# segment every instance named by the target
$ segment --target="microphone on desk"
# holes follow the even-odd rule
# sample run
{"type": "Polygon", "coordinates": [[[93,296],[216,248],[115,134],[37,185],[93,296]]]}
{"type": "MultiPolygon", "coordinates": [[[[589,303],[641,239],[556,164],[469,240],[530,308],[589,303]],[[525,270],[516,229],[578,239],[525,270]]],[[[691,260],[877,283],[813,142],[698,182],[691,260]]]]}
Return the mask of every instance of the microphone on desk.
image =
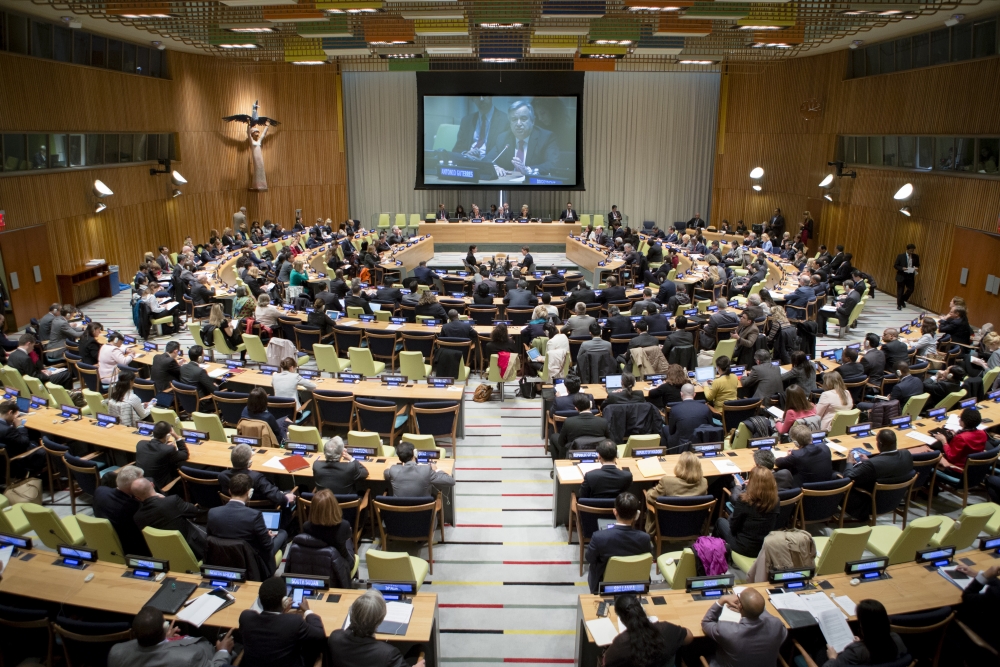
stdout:
{"type": "Polygon", "coordinates": [[[497,159],[509,148],[509,144],[506,144],[504,148],[501,151],[492,161],[493,164],[495,164],[497,159]]]}

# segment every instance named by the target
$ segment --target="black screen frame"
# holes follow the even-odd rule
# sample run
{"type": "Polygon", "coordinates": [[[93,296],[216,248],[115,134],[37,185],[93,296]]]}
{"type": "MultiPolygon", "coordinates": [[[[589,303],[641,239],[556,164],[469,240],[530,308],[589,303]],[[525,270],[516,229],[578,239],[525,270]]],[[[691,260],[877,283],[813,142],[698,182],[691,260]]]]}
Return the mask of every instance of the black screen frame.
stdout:
{"type": "Polygon", "coordinates": [[[417,72],[417,146],[415,172],[415,190],[459,190],[584,191],[583,148],[583,97],[585,72],[519,71],[474,71],[470,72],[417,72]],[[576,184],[571,186],[565,185],[530,185],[508,184],[493,186],[479,183],[473,184],[425,184],[424,179],[424,96],[471,96],[476,95],[542,97],[573,97],[577,98],[576,113],[576,184]]]}

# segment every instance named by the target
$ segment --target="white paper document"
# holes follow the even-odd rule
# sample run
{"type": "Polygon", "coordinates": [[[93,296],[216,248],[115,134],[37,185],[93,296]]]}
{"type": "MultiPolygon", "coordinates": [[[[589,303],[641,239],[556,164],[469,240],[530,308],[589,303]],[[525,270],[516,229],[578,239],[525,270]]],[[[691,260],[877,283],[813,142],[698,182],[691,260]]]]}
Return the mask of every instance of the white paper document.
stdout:
{"type": "Polygon", "coordinates": [[[841,596],[834,596],[833,599],[849,616],[856,616],[856,604],[849,596],[843,595],[841,596]]]}
{"type": "Polygon", "coordinates": [[[1,564],[0,570],[6,570],[8,564],[13,552],[13,546],[8,545],[4,547],[0,548],[0,566],[1,564]]]}
{"type": "Polygon", "coordinates": [[[264,467],[270,468],[284,472],[288,472],[285,468],[280,462],[283,457],[276,456],[263,463],[264,467]]]}
{"type": "Polygon", "coordinates": [[[583,477],[576,465],[565,465],[556,467],[560,480],[564,482],[578,482],[582,483],[583,477]]]}
{"type": "Polygon", "coordinates": [[[971,584],[974,578],[957,571],[957,567],[954,566],[950,567],[939,567],[937,571],[949,581],[961,589],[964,590],[971,584]]]}
{"type": "Polygon", "coordinates": [[[770,595],[770,600],[772,604],[776,609],[780,610],[784,609],[788,610],[809,611],[804,603],[796,593],[779,593],[770,595]]]}
{"type": "Polygon", "coordinates": [[[656,457],[640,459],[637,463],[637,467],[644,477],[650,477],[655,478],[662,477],[664,470],[660,462],[656,457]]]}
{"type": "Polygon", "coordinates": [[[953,432],[957,432],[961,430],[961,426],[960,424],[958,415],[953,413],[949,415],[946,421],[945,420],[944,428],[953,432]]]}
{"type": "Polygon", "coordinates": [[[610,645],[619,633],[613,622],[606,617],[591,620],[586,622],[587,627],[594,639],[597,646],[606,646],[610,645]]]}
{"type": "Polygon", "coordinates": [[[729,474],[740,473],[740,468],[735,463],[728,459],[716,458],[711,461],[721,474],[729,474]]]}
{"type": "Polygon", "coordinates": [[[828,644],[839,653],[854,641],[854,634],[840,609],[835,607],[815,614],[822,633],[828,644]]]}
{"type": "MultiPolygon", "coordinates": [[[[728,622],[739,623],[742,617],[740,613],[731,609],[731,608],[724,604],[719,619],[721,621],[728,622]]],[[[737,586],[732,589],[735,595],[739,596],[746,587],[737,586]]]]}
{"type": "Polygon", "coordinates": [[[226,368],[219,368],[208,372],[209,377],[215,379],[220,377],[225,374],[229,370],[226,368]]]}
{"type": "Polygon", "coordinates": [[[386,615],[383,622],[397,623],[402,624],[408,624],[410,620],[413,610],[413,605],[400,602],[395,602],[391,601],[386,603],[386,615]]]}
{"type": "Polygon", "coordinates": [[[402,328],[402,324],[390,324],[385,327],[385,330],[392,331],[398,330],[398,329],[402,328]]]}
{"type": "Polygon", "coordinates": [[[598,462],[589,462],[587,463],[581,463],[577,466],[581,474],[581,475],[585,475],[589,472],[600,469],[602,466],[602,464],[598,462]]]}
{"type": "Polygon", "coordinates": [[[213,594],[208,593],[197,598],[185,607],[177,614],[176,620],[188,622],[197,627],[202,626],[208,619],[214,613],[225,604],[225,600],[213,594]]]}
{"type": "Polygon", "coordinates": [[[772,406],[767,409],[767,412],[774,416],[775,418],[780,420],[783,419],[784,411],[774,406],[772,406]]]}
{"type": "Polygon", "coordinates": [[[832,450],[846,455],[847,449],[840,445],[833,443],[828,440],[826,444],[832,450]]]}
{"type": "Polygon", "coordinates": [[[938,441],[933,436],[910,429],[907,433],[906,436],[928,445],[929,445],[934,443],[938,441]]]}

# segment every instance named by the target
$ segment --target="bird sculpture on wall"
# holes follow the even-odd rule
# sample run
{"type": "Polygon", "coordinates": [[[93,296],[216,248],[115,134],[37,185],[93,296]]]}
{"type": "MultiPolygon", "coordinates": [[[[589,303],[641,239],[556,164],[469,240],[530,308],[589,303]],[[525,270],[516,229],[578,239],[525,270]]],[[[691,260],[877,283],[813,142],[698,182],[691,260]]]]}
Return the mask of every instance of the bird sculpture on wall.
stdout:
{"type": "Polygon", "coordinates": [[[251,146],[251,178],[250,191],[268,191],[262,151],[262,143],[267,133],[269,126],[277,126],[279,122],[264,116],[258,116],[258,101],[254,102],[251,115],[241,114],[224,117],[223,120],[229,122],[241,122],[247,124],[247,137],[251,146]],[[257,127],[258,125],[263,125],[263,130],[257,127]]]}
{"type": "Polygon", "coordinates": [[[252,114],[248,115],[244,114],[239,114],[223,117],[223,120],[229,122],[237,122],[248,123],[250,127],[257,125],[271,125],[276,126],[280,124],[278,121],[267,117],[258,115],[258,110],[259,106],[258,101],[255,101],[252,110],[252,114]]]}

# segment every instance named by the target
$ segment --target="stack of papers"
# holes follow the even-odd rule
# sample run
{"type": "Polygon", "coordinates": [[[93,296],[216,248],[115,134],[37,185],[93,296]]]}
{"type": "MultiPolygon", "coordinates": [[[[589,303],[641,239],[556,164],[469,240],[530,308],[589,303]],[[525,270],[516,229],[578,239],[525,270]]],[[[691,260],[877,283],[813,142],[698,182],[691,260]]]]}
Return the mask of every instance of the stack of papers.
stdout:
{"type": "MultiPolygon", "coordinates": [[[[620,618],[617,624],[612,621],[609,617],[604,617],[591,620],[586,622],[587,627],[590,631],[597,646],[602,647],[610,645],[617,636],[626,631],[625,626],[621,623],[620,618]]],[[[652,624],[658,622],[658,618],[654,616],[648,616],[649,620],[652,624]]]]}
{"type": "Polygon", "coordinates": [[[385,330],[393,331],[399,329],[403,326],[399,324],[390,324],[385,327],[385,330]]]}
{"type": "Polygon", "coordinates": [[[225,368],[219,368],[208,372],[209,377],[214,379],[218,378],[227,373],[229,369],[225,368]]]}
{"type": "Polygon", "coordinates": [[[846,646],[854,641],[852,631],[841,608],[845,608],[854,604],[848,596],[840,596],[843,600],[838,599],[836,604],[824,593],[817,593],[802,595],[798,595],[794,593],[771,594],[770,600],[775,609],[796,612],[805,612],[811,614],[818,624],[826,640],[839,654],[846,646]]]}
{"type": "Polygon", "coordinates": [[[644,477],[651,477],[656,478],[661,477],[664,473],[663,467],[658,459],[654,457],[642,459],[637,462],[637,467],[644,477]]]}
{"type": "MultiPolygon", "coordinates": [[[[728,622],[739,623],[742,617],[740,613],[731,609],[727,606],[723,604],[723,609],[720,615],[719,620],[723,622],[728,622]]],[[[735,595],[739,596],[746,587],[738,586],[733,588],[733,591],[735,595]]]]}
{"type": "Polygon", "coordinates": [[[779,420],[783,419],[784,411],[774,406],[772,406],[767,409],[767,412],[774,416],[775,418],[779,420]]]}
{"type": "Polygon", "coordinates": [[[955,585],[964,591],[974,580],[974,578],[959,572],[955,566],[943,567],[938,568],[938,572],[947,580],[955,585]]]}
{"type": "Polygon", "coordinates": [[[906,436],[928,445],[938,442],[935,437],[911,429],[907,432],[906,436]]]}
{"type": "Polygon", "coordinates": [[[582,483],[583,477],[576,465],[565,465],[563,466],[557,466],[556,469],[559,477],[562,482],[578,482],[582,483]]]}
{"type": "Polygon", "coordinates": [[[602,466],[602,464],[598,462],[589,462],[585,463],[581,463],[577,466],[579,470],[582,475],[586,475],[587,473],[595,470],[599,470],[602,466]]]}
{"type": "Polygon", "coordinates": [[[283,472],[287,472],[281,461],[283,457],[279,456],[275,456],[270,459],[262,464],[265,467],[271,468],[283,472]]]}
{"type": "MultiPolygon", "coordinates": [[[[377,633],[395,635],[405,635],[413,610],[413,605],[404,603],[392,601],[386,603],[386,616],[376,630],[377,633]]],[[[350,615],[348,614],[343,627],[344,631],[350,627],[350,615]]]]}
{"type": "Polygon", "coordinates": [[[196,627],[201,627],[208,619],[213,614],[221,608],[227,602],[223,598],[210,593],[206,593],[190,602],[177,614],[176,619],[190,623],[196,627]]]}
{"type": "Polygon", "coordinates": [[[949,430],[953,432],[957,432],[961,430],[961,426],[958,414],[953,413],[948,416],[943,427],[947,430],[949,430]]]}
{"type": "Polygon", "coordinates": [[[716,458],[711,460],[721,475],[722,474],[732,474],[741,472],[739,467],[729,459],[716,458]]]}

